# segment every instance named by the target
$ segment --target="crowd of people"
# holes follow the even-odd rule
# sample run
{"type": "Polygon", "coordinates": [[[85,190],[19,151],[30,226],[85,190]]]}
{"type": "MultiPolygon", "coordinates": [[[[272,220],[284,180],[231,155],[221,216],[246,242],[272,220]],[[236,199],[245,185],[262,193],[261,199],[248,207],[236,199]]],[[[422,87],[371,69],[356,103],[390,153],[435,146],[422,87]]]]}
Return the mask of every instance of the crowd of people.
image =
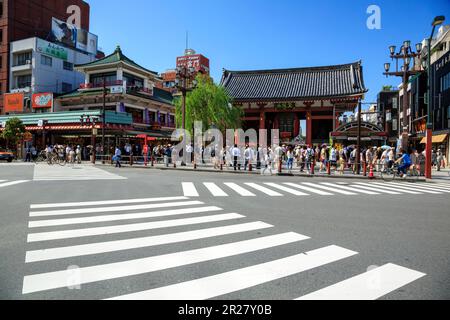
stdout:
{"type": "MultiPolygon", "coordinates": [[[[204,165],[211,164],[216,170],[221,168],[248,171],[252,166],[263,173],[277,171],[281,168],[291,172],[295,169],[301,172],[310,174],[316,170],[320,173],[325,173],[333,170],[343,175],[346,170],[355,174],[371,167],[376,172],[380,172],[392,167],[397,161],[402,172],[405,171],[405,165],[407,165],[406,171],[415,167],[423,176],[425,161],[425,151],[419,152],[415,149],[397,151],[395,147],[386,146],[378,147],[362,147],[358,156],[356,146],[329,146],[325,144],[316,146],[300,145],[287,145],[262,147],[258,145],[253,147],[248,144],[244,146],[233,145],[220,148],[214,145],[198,147],[190,144],[186,148],[187,157],[183,158],[183,150],[176,160],[186,160],[187,165],[204,165]]],[[[133,161],[154,162],[168,167],[174,163],[175,146],[169,143],[152,145],[134,144],[127,143],[120,146],[110,147],[109,154],[113,155],[112,159],[117,167],[121,167],[121,161],[133,161]]],[[[46,146],[44,152],[46,156],[55,155],[69,163],[78,163],[91,160],[94,154],[98,157],[103,156],[102,148],[99,144],[94,147],[69,144],[63,145],[56,144],[46,146]]],[[[432,151],[432,166],[439,171],[447,166],[447,161],[441,149],[432,151]]],[[[25,162],[35,161],[41,152],[35,147],[31,145],[25,149],[25,162]]]]}

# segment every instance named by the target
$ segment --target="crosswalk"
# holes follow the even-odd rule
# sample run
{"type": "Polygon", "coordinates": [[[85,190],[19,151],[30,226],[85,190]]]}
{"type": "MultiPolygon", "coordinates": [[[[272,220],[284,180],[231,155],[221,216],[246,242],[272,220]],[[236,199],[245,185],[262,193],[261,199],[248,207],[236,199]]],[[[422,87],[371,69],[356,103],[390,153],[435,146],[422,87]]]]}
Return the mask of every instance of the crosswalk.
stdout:
{"type": "Polygon", "coordinates": [[[0,180],[0,190],[5,188],[22,184],[29,182],[29,180],[18,180],[12,181],[4,180],[0,180]]]}
{"type": "MultiPolygon", "coordinates": [[[[186,196],[41,204],[31,204],[25,263],[28,271],[23,278],[22,295],[38,298],[40,294],[60,294],[62,290],[78,286],[87,298],[94,293],[96,299],[119,300],[201,300],[214,298],[262,285],[273,285],[274,281],[289,277],[301,276],[304,272],[324,266],[338,268],[341,261],[358,256],[359,252],[336,245],[330,245],[304,252],[301,244],[310,240],[309,236],[293,232],[276,233],[276,226],[260,221],[251,221],[244,215],[188,198],[186,196]],[[152,273],[198,265],[213,264],[219,260],[224,269],[218,272],[212,267],[212,273],[204,274],[197,272],[189,274],[190,280],[172,283],[167,279],[156,288],[146,282],[136,287],[132,285],[114,289],[114,280],[143,275],[151,277],[152,273]],[[233,263],[238,259],[245,262],[246,255],[260,254],[264,260],[253,264],[240,267],[233,263]],[[177,246],[175,252],[156,254],[153,250],[169,244],[177,246]],[[62,269],[62,265],[70,265],[70,259],[76,259],[80,264],[75,272],[80,276],[74,277],[74,269],[62,269]],[[287,251],[286,256],[280,256],[282,246],[296,247],[297,252],[287,251]],[[127,251],[142,249],[140,257],[128,256],[127,251]],[[187,242],[201,244],[192,249],[186,247],[187,242]],[[109,255],[114,261],[104,261],[105,255],[109,255]],[[111,288],[111,291],[95,290],[99,288],[111,288]],[[230,240],[232,235],[237,236],[237,240],[230,240]],[[119,258],[114,253],[124,253],[119,258]],[[108,292],[118,292],[114,297],[108,292]],[[265,230],[272,232],[261,234],[265,230]],[[104,259],[97,259],[101,254],[104,259]]],[[[378,299],[423,277],[424,273],[393,264],[387,264],[376,269],[344,279],[336,284],[302,296],[297,299],[378,299]],[[373,286],[373,277],[379,277],[379,281],[373,286]]],[[[266,299],[279,298],[279,293],[267,290],[266,294],[274,293],[266,299]]],[[[310,186],[306,189],[288,189],[300,193],[309,192],[310,186]]],[[[211,185],[207,184],[219,197],[222,193],[211,185]]],[[[264,193],[262,186],[247,185],[264,193]]],[[[293,295],[284,299],[296,299],[303,291],[293,295]]],[[[287,192],[284,186],[279,191],[287,192]]],[[[271,183],[266,187],[274,187],[271,183]]]]}
{"type": "Polygon", "coordinates": [[[90,165],[70,165],[62,166],[56,165],[50,166],[46,164],[37,164],[34,169],[34,174],[33,181],[76,181],[99,180],[123,180],[128,179],[118,175],[95,167],[90,165]]]}
{"type": "Polygon", "coordinates": [[[319,182],[315,183],[305,182],[298,183],[286,182],[239,183],[223,182],[219,183],[207,182],[200,183],[186,182],[182,182],[182,194],[186,197],[196,198],[201,196],[224,197],[240,196],[241,197],[252,197],[263,196],[274,197],[293,196],[302,197],[315,195],[324,196],[333,196],[337,195],[344,196],[371,195],[371,196],[390,195],[441,195],[450,193],[450,184],[440,183],[413,183],[391,182],[367,182],[353,181],[349,183],[333,183],[319,182]]]}

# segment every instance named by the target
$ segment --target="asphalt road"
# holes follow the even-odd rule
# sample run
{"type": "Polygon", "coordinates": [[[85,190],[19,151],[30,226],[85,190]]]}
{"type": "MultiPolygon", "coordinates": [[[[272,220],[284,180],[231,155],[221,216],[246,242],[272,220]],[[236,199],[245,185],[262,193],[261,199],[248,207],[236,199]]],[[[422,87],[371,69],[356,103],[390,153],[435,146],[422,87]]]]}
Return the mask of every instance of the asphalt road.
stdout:
{"type": "MultiPolygon", "coordinates": [[[[421,192],[433,188],[424,189],[408,184],[409,191],[416,189],[420,192],[393,194],[345,194],[320,195],[297,189],[309,195],[294,195],[266,184],[273,183],[287,187],[286,183],[311,183],[315,185],[330,183],[358,189],[353,182],[346,179],[271,177],[177,171],[100,168],[127,179],[113,180],[80,180],[60,177],[54,182],[51,178],[32,181],[36,176],[34,166],[0,164],[0,299],[100,299],[113,298],[205,278],[205,282],[173,288],[177,294],[193,294],[195,286],[215,282],[211,294],[199,297],[230,300],[291,300],[337,284],[367,272],[376,266],[391,264],[409,269],[399,274],[426,274],[393,289],[388,289],[379,299],[395,300],[412,299],[450,299],[450,232],[449,193],[440,188],[434,193],[421,192]],[[136,202],[125,212],[102,208],[120,206],[124,204],[96,205],[33,209],[29,205],[184,196],[183,182],[193,183],[198,196],[178,201],[199,201],[205,204],[188,204],[184,207],[216,206],[223,210],[219,212],[203,212],[169,216],[150,216],[124,220],[111,220],[29,228],[29,222],[76,218],[84,218],[180,209],[177,205],[156,209],[132,207],[148,203],[136,202]],[[78,254],[76,246],[160,235],[162,239],[167,235],[197,230],[233,226],[246,223],[249,229],[243,232],[231,231],[215,236],[198,236],[188,241],[168,241],[159,245],[132,244],[126,249],[111,245],[90,254],[78,254]],[[76,230],[200,217],[231,213],[242,215],[238,220],[234,219],[126,232],[100,233],[89,236],[77,236],[76,230]],[[294,271],[302,263],[287,259],[301,254],[315,260],[315,251],[324,248],[332,250],[317,266],[294,271]],[[75,234],[67,238],[30,242],[27,235],[74,229],[75,234]],[[66,282],[70,284],[81,282],[80,289],[68,288],[56,280],[58,273],[74,266],[82,268],[66,271],[66,282]],[[244,197],[223,184],[234,183],[252,192],[255,197],[244,197]],[[281,196],[269,196],[247,184],[252,183],[280,192],[281,196]],[[240,278],[245,267],[256,278],[255,283],[247,282],[250,277],[240,278]],[[254,267],[276,261],[275,267],[262,270],[254,267]],[[209,248],[213,248],[203,253],[180,255],[188,251],[209,248]],[[143,259],[155,257],[149,269],[145,269],[143,259]],[[251,240],[260,240],[253,249],[244,250],[251,240]],[[1,183],[28,180],[19,184],[1,187],[1,183]],[[326,259],[335,254],[345,254],[334,261],[326,259]],[[81,208],[94,208],[94,212],[76,212],[81,208]],[[220,190],[207,188],[205,182],[218,186],[220,190]],[[60,247],[69,247],[59,253],[51,250],[60,247]],[[115,276],[106,266],[117,267],[115,276]],[[96,272],[87,268],[99,265],[96,272]],[[266,236],[268,245],[261,245],[266,236]],[[221,189],[227,196],[219,197],[221,189]],[[116,265],[132,261],[131,265],[116,265]],[[270,275],[281,272],[271,280],[270,275]],[[39,215],[42,210],[52,212],[39,215]],[[232,248],[225,245],[238,243],[232,248]],[[220,285],[224,287],[223,291],[217,290],[220,285]],[[60,210],[76,210],[71,213],[60,210]],[[171,259],[166,255],[174,253],[171,259]]],[[[390,274],[380,274],[375,284],[384,288],[386,281],[383,277],[395,277],[390,274]]],[[[350,283],[347,287],[353,288],[358,285],[350,283]]],[[[52,169],[42,168],[45,174],[52,169]]]]}

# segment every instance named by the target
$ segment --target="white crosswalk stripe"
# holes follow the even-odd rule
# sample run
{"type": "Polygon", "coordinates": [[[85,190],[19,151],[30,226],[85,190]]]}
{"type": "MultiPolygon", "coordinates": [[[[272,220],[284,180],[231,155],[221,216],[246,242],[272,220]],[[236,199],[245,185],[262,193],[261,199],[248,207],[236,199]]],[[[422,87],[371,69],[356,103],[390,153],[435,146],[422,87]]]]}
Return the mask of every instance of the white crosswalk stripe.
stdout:
{"type": "Polygon", "coordinates": [[[380,192],[393,195],[398,195],[402,194],[400,192],[392,191],[385,189],[382,190],[370,184],[366,184],[360,183],[355,182],[355,184],[350,186],[353,187],[376,192],[380,192]]]}
{"type": "Polygon", "coordinates": [[[194,183],[183,182],[182,184],[184,196],[189,197],[199,197],[199,194],[194,184],[194,183]]]}
{"type": "Polygon", "coordinates": [[[240,186],[235,183],[223,183],[231,189],[233,190],[240,195],[244,197],[253,197],[257,196],[255,194],[240,186]]]}
{"type": "Polygon", "coordinates": [[[308,195],[308,194],[301,192],[297,190],[295,190],[291,188],[286,187],[275,183],[266,183],[264,184],[273,188],[278,189],[285,192],[298,196],[304,196],[308,195]]]}
{"type": "Polygon", "coordinates": [[[435,194],[443,194],[440,192],[432,191],[430,190],[420,189],[414,186],[408,186],[404,184],[400,183],[388,182],[387,185],[393,186],[402,190],[406,190],[417,191],[424,193],[435,194]]]}
{"type": "Polygon", "coordinates": [[[330,183],[323,183],[320,185],[324,185],[332,187],[336,187],[340,189],[345,190],[352,192],[357,192],[365,194],[374,195],[379,195],[380,193],[354,188],[341,185],[339,185],[337,186],[330,183]]]}
{"type": "Polygon", "coordinates": [[[339,189],[340,185],[333,185],[333,187],[328,187],[321,184],[305,183],[302,184],[311,187],[323,189],[334,193],[337,193],[345,195],[357,195],[357,193],[347,191],[339,189]]]}
{"type": "Polygon", "coordinates": [[[265,187],[259,185],[255,183],[245,183],[246,185],[263,193],[269,196],[274,197],[279,197],[283,196],[283,195],[279,193],[265,187]]]}
{"type": "Polygon", "coordinates": [[[376,187],[380,189],[380,190],[384,190],[386,189],[392,191],[418,195],[423,194],[423,193],[415,191],[403,189],[400,189],[394,186],[383,183],[372,182],[370,185],[378,186],[376,187]]]}
{"type": "Polygon", "coordinates": [[[185,198],[196,198],[204,195],[215,197],[222,197],[239,196],[246,197],[267,196],[271,197],[296,196],[310,196],[314,195],[329,196],[344,195],[344,196],[367,195],[374,195],[378,196],[383,194],[394,195],[414,194],[415,195],[429,194],[438,195],[444,193],[450,193],[450,189],[443,187],[430,184],[391,182],[379,182],[373,181],[367,182],[353,181],[350,183],[343,182],[329,183],[324,182],[312,183],[304,182],[298,183],[286,182],[276,183],[272,182],[250,183],[243,182],[244,187],[237,183],[225,182],[221,183],[203,182],[199,190],[194,182],[186,182],[182,183],[183,194],[185,198]],[[229,189],[224,191],[223,186],[229,189]],[[248,191],[249,187],[253,191],[248,191]],[[205,189],[208,192],[204,193],[205,189]]]}
{"type": "Polygon", "coordinates": [[[293,256],[273,261],[204,278],[165,287],[113,298],[110,300],[205,300],[272,281],[328,264],[358,254],[350,250],[335,246],[331,246],[293,256]]]}
{"type": "Polygon", "coordinates": [[[26,263],[40,261],[82,256],[116,251],[120,251],[132,249],[141,248],[186,241],[195,240],[249,231],[264,229],[274,227],[268,224],[260,222],[236,225],[191,231],[165,235],[145,237],[113,241],[74,246],[54,248],[42,250],[30,251],[26,252],[26,263]]]}
{"type": "Polygon", "coordinates": [[[214,183],[204,183],[205,187],[210,191],[213,196],[218,197],[228,197],[228,194],[226,193],[221,189],[214,183]]]}
{"type": "Polygon", "coordinates": [[[224,214],[201,217],[178,219],[154,222],[131,224],[103,227],[70,230],[47,232],[28,234],[28,242],[38,242],[74,238],[86,237],[98,235],[106,235],[131,232],[147,230],[151,230],[164,228],[184,226],[231,220],[244,218],[244,216],[234,213],[229,214],[224,214]]]}
{"type": "Polygon", "coordinates": [[[393,264],[387,264],[385,265],[331,286],[301,297],[295,300],[373,300],[378,299],[393,291],[427,275],[419,272],[393,264]]]}
{"type": "Polygon", "coordinates": [[[127,178],[118,175],[89,165],[69,165],[64,166],[54,165],[50,166],[46,164],[41,164],[34,167],[34,181],[77,181],[100,180],[126,180],[127,178]]]}
{"type": "Polygon", "coordinates": [[[333,195],[332,193],[309,187],[303,185],[291,183],[285,183],[286,185],[303,190],[314,194],[325,195],[329,196],[333,195]]]}
{"type": "MultiPolygon", "coordinates": [[[[99,299],[193,300],[208,299],[262,285],[269,285],[276,280],[301,274],[306,271],[328,265],[332,268],[339,268],[339,261],[358,255],[355,251],[333,245],[304,252],[302,248],[286,257],[271,258],[270,252],[278,251],[283,246],[299,246],[302,241],[310,240],[308,236],[292,232],[276,233],[275,226],[261,221],[243,221],[246,217],[238,213],[216,213],[224,209],[196,201],[186,201],[187,197],[162,197],[156,198],[113,200],[44,204],[32,204],[29,210],[44,209],[55,209],[41,212],[43,216],[53,216],[53,220],[35,220],[41,216],[30,215],[29,228],[50,228],[28,233],[28,243],[34,246],[26,251],[25,264],[32,272],[24,274],[22,292],[25,296],[67,287],[69,277],[71,287],[92,284],[81,289],[89,291],[91,286],[109,287],[105,282],[199,264],[213,264],[220,259],[220,264],[225,266],[223,273],[197,274],[192,278],[177,284],[165,283],[156,288],[147,288],[145,283],[138,284],[138,288],[120,288],[122,295],[114,297],[98,296],[99,299]],[[226,267],[228,262],[245,260],[246,256],[256,254],[263,257],[263,261],[241,267],[226,267]],[[77,271],[81,276],[75,279],[71,277],[73,270],[60,268],[64,259],[77,259],[81,265],[77,271]],[[177,250],[155,256],[150,249],[170,244],[176,246],[177,250]],[[126,258],[131,250],[145,255],[117,261],[119,252],[126,258]],[[178,215],[193,215],[174,219],[150,221],[144,219],[176,216],[178,215]],[[201,244],[189,250],[183,245],[189,242],[201,244]],[[167,208],[178,207],[184,202],[187,207],[162,210],[160,204],[167,208]],[[240,240],[223,240],[232,235],[238,235],[240,240]],[[96,215],[109,211],[118,213],[113,215],[96,215]],[[37,262],[40,266],[38,274],[33,267],[37,262]],[[268,230],[269,235],[260,235],[263,230],[268,230]],[[89,225],[104,222],[108,225],[89,225]],[[208,238],[208,246],[201,243],[208,238]],[[104,262],[103,257],[109,257],[108,263],[104,262]],[[74,216],[66,219],[66,213],[74,216]],[[130,219],[128,224],[119,223],[130,219]],[[98,255],[102,255],[102,259],[96,259],[98,255]],[[77,224],[76,229],[69,227],[77,224]],[[159,233],[152,234],[157,228],[159,233]],[[174,232],[169,228],[177,228],[174,232]],[[119,224],[112,225],[116,220],[119,224]]],[[[361,298],[376,299],[426,275],[416,271],[396,266],[388,270],[382,269],[382,275],[390,278],[376,293],[364,291],[363,283],[371,274],[353,278],[302,298],[315,298],[314,294],[324,295],[333,298],[333,294],[344,292],[343,296],[349,298],[353,292],[361,293],[361,298]]],[[[297,194],[295,186],[285,187],[279,184],[265,183],[269,187],[294,195],[307,195],[308,190],[304,189],[297,194]]],[[[232,191],[238,190],[237,185],[228,185],[232,191]]]]}
{"type": "Polygon", "coordinates": [[[21,184],[28,182],[30,181],[28,180],[21,180],[6,182],[8,180],[0,180],[0,188],[4,188],[21,184]]]}

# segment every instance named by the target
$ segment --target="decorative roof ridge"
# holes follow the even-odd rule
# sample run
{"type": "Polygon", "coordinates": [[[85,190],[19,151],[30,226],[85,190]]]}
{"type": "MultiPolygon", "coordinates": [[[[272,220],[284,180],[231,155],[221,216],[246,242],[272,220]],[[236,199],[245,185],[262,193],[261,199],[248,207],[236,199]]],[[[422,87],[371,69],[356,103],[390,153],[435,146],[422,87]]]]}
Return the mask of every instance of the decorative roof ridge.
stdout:
{"type": "Polygon", "coordinates": [[[351,66],[361,68],[361,60],[354,62],[345,64],[335,65],[324,66],[312,67],[286,68],[280,69],[269,69],[255,70],[235,71],[224,69],[223,70],[224,73],[233,74],[271,74],[291,72],[310,72],[321,71],[336,70],[347,69],[351,67],[351,66]]]}

